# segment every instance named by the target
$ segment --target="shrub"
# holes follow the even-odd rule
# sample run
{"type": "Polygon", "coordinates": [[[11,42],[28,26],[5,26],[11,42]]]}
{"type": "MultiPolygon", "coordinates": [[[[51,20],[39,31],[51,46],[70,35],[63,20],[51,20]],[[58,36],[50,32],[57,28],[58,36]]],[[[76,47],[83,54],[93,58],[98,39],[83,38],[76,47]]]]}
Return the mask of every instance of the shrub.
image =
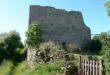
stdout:
{"type": "Polygon", "coordinates": [[[15,52],[14,51],[13,60],[16,64],[17,63],[23,61],[25,58],[26,60],[27,51],[26,53],[26,48],[25,47],[23,48],[17,48],[15,52]]]}
{"type": "Polygon", "coordinates": [[[48,41],[48,42],[41,43],[39,48],[41,53],[44,53],[44,55],[47,49],[48,51],[48,49],[52,51],[52,50],[55,51],[59,51],[63,48],[61,46],[56,43],[52,41],[48,41]]]}
{"type": "Polygon", "coordinates": [[[20,47],[20,48],[23,47],[19,33],[15,31],[11,31],[8,33],[4,33],[0,34],[0,51],[1,49],[0,54],[1,56],[3,52],[4,53],[4,57],[8,58],[13,56],[14,53],[17,48],[20,47]]]}
{"type": "Polygon", "coordinates": [[[109,49],[105,51],[103,55],[103,58],[105,67],[105,71],[106,75],[109,75],[110,73],[110,48],[107,48],[109,49]]]}
{"type": "Polygon", "coordinates": [[[33,22],[33,23],[29,25],[28,30],[26,33],[26,38],[27,36],[26,42],[29,47],[36,47],[39,43],[40,45],[41,40],[42,42],[41,34],[42,36],[41,25],[37,22],[33,22]]]}
{"type": "Polygon", "coordinates": [[[97,52],[97,53],[101,51],[102,47],[102,44],[100,40],[98,39],[92,39],[91,42],[89,50],[92,52],[97,52]]]}

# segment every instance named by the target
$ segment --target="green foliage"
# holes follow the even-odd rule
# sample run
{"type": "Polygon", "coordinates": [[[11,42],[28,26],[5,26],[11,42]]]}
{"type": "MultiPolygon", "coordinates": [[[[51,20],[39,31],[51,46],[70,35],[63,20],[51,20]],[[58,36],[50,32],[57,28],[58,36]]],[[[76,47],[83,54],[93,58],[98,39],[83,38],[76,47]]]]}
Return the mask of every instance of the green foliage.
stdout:
{"type": "Polygon", "coordinates": [[[88,59],[93,60],[98,60],[98,57],[94,55],[93,57],[93,55],[89,55],[88,58],[88,59]]]}
{"type": "Polygon", "coordinates": [[[22,47],[22,45],[20,37],[18,32],[14,31],[10,31],[7,35],[9,35],[5,38],[7,39],[4,39],[6,44],[7,44],[7,49],[13,52],[13,50],[14,50],[19,47],[22,47]]]}
{"type": "Polygon", "coordinates": [[[71,60],[75,60],[75,58],[74,53],[68,53],[69,59],[71,60]]]}
{"type": "Polygon", "coordinates": [[[110,47],[108,51],[107,49],[104,55],[103,53],[103,57],[105,68],[105,70],[104,70],[106,74],[107,75],[109,75],[110,73],[110,47]]]}
{"type": "Polygon", "coordinates": [[[15,67],[12,73],[14,75],[31,75],[30,72],[31,71],[33,70],[29,68],[26,62],[27,61],[23,61],[16,66],[15,67]]]}
{"type": "Polygon", "coordinates": [[[24,54],[24,53],[26,50],[25,46],[24,48],[20,49],[22,48],[17,48],[15,52],[16,53],[20,54],[24,54]]]}
{"type": "Polygon", "coordinates": [[[15,64],[24,60],[25,58],[26,60],[27,54],[25,46],[24,48],[17,48],[16,51],[15,51],[13,56],[15,57],[12,58],[15,64]]]}
{"type": "Polygon", "coordinates": [[[104,7],[105,5],[108,13],[108,16],[110,16],[110,1],[107,2],[105,2],[104,5],[104,7]]]}
{"type": "Polygon", "coordinates": [[[110,31],[108,32],[103,32],[98,36],[103,44],[105,47],[105,45],[110,46],[110,31]]]}
{"type": "Polygon", "coordinates": [[[99,53],[104,54],[104,50],[105,52],[109,47],[110,49],[110,32],[102,32],[102,33],[94,36],[91,41],[89,48],[90,52],[97,53],[99,53]]]}
{"type": "Polygon", "coordinates": [[[102,44],[100,40],[101,39],[95,38],[94,37],[91,41],[89,48],[89,51],[93,53],[99,53],[102,49],[102,44]]]}
{"type": "Polygon", "coordinates": [[[3,54],[6,58],[7,55],[7,58],[12,57],[15,51],[18,47],[22,48],[23,47],[20,37],[19,33],[15,31],[11,31],[8,33],[4,33],[0,34],[0,51],[1,49],[0,53],[1,57],[3,54]]]}
{"type": "Polygon", "coordinates": [[[110,1],[106,2],[105,1],[104,6],[110,6],[110,2],[108,2],[110,1]]]}
{"type": "Polygon", "coordinates": [[[101,41],[102,45],[102,50],[101,52],[103,55],[105,51],[106,53],[106,49],[107,51],[110,47],[110,32],[102,32],[102,33],[94,37],[95,38],[99,39],[101,41]]]}
{"type": "Polygon", "coordinates": [[[61,64],[60,63],[58,64],[48,64],[36,65],[32,68],[29,68],[27,64],[27,61],[23,61],[16,66],[13,66],[13,63],[10,61],[6,61],[4,62],[3,62],[0,68],[0,74],[5,75],[53,75],[51,74],[56,75],[61,75],[61,64]]]}
{"type": "Polygon", "coordinates": [[[103,45],[101,40],[99,36],[101,34],[97,35],[93,36],[93,37],[86,47],[85,47],[83,51],[85,52],[83,53],[94,54],[98,54],[102,51],[102,47],[103,45]]]}
{"type": "Polygon", "coordinates": [[[45,54],[46,50],[50,49],[48,50],[58,51],[62,49],[62,47],[54,42],[53,41],[49,41],[47,42],[41,43],[39,49],[43,54],[44,52],[45,54]]]}
{"type": "Polygon", "coordinates": [[[61,73],[61,67],[60,63],[58,64],[49,64],[37,65],[39,66],[35,68],[36,70],[37,71],[33,74],[40,75],[53,75],[51,74],[57,75],[55,74],[61,75],[57,73],[61,73]]]}
{"type": "Polygon", "coordinates": [[[13,63],[10,61],[4,60],[0,66],[0,74],[5,75],[10,75],[11,71],[13,67],[13,63]]]}
{"type": "Polygon", "coordinates": [[[41,36],[42,34],[41,29],[41,25],[37,22],[33,22],[33,23],[29,25],[28,31],[26,33],[27,40],[26,41],[27,45],[31,47],[36,47],[36,45],[38,45],[42,40],[41,36]]]}
{"type": "Polygon", "coordinates": [[[91,59],[95,60],[100,59],[104,60],[105,69],[104,70],[106,74],[106,75],[110,75],[110,31],[108,32],[103,32],[100,34],[94,36],[92,40],[93,40],[92,43],[93,47],[92,45],[92,49],[90,46],[91,49],[89,50],[94,51],[95,54],[97,51],[100,53],[100,56],[101,54],[100,58],[94,55],[89,55],[88,58],[91,59]],[[101,46],[102,44],[102,48],[101,46]]]}
{"type": "Polygon", "coordinates": [[[18,32],[14,31],[10,31],[9,33],[4,33],[0,34],[0,47],[3,49],[7,50],[7,49],[11,51],[17,49],[15,48],[22,47],[23,46],[21,42],[21,40],[18,32]]]}
{"type": "Polygon", "coordinates": [[[109,59],[110,55],[110,32],[102,32],[104,33],[99,34],[101,35],[95,36],[101,40],[103,47],[102,45],[102,49],[101,53],[104,61],[105,67],[105,71],[106,75],[109,75],[110,73],[110,63],[109,65],[110,61],[110,57],[109,59]]]}

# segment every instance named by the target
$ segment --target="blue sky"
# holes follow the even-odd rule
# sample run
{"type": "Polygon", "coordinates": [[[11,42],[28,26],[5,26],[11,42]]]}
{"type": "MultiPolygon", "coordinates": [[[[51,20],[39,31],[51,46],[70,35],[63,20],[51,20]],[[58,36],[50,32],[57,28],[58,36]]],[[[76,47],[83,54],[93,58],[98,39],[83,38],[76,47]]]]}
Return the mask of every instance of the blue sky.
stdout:
{"type": "Polygon", "coordinates": [[[5,32],[7,32],[11,30],[15,30],[19,32],[22,38],[23,41],[25,38],[25,33],[27,29],[28,25],[29,15],[29,6],[32,5],[37,5],[48,6],[52,6],[60,9],[64,9],[68,11],[73,10],[77,11],[81,11],[84,19],[85,24],[89,27],[91,28],[91,33],[93,34],[97,34],[101,32],[106,32],[110,30],[110,17],[107,16],[106,8],[104,6],[104,2],[108,0],[0,0],[0,33],[5,32]]]}

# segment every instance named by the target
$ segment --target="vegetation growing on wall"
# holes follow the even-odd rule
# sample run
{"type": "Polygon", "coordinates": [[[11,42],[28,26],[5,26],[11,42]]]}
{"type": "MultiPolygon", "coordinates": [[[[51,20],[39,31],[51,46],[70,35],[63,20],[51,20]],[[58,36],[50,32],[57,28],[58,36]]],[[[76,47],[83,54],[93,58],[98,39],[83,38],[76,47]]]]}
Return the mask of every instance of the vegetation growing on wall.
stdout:
{"type": "Polygon", "coordinates": [[[48,50],[58,51],[62,49],[61,45],[59,45],[52,41],[47,41],[49,42],[41,43],[39,48],[40,52],[44,53],[45,55],[46,50],[50,49],[48,50]]]}

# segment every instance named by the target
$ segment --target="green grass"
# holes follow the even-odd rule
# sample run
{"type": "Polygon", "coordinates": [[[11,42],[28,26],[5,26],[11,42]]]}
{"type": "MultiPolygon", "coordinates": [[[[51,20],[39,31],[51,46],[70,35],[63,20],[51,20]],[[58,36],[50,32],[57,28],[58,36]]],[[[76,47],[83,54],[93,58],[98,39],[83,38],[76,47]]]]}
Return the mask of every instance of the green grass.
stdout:
{"type": "Polygon", "coordinates": [[[44,64],[42,65],[36,65],[38,66],[34,68],[34,71],[32,75],[53,75],[51,74],[57,75],[55,74],[59,75],[57,74],[60,73],[61,69],[60,70],[60,65],[58,64],[44,64]]]}
{"type": "Polygon", "coordinates": [[[28,61],[23,61],[20,63],[16,65],[18,66],[14,66],[12,62],[10,61],[5,61],[1,64],[0,69],[0,74],[5,75],[61,75],[61,64],[48,64],[36,65],[32,68],[28,67],[27,62],[28,61]]]}
{"type": "Polygon", "coordinates": [[[1,65],[0,68],[0,74],[3,75],[10,75],[11,71],[13,68],[14,67],[12,62],[10,61],[4,60],[1,65]]]}

